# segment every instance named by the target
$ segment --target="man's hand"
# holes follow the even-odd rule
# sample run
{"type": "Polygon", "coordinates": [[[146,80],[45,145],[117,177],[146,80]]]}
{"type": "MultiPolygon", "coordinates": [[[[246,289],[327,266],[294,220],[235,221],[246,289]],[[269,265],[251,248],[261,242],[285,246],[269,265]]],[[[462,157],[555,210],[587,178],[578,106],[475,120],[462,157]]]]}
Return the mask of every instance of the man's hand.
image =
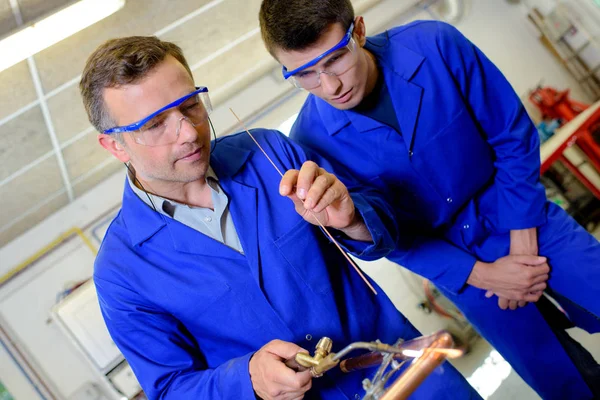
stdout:
{"type": "MultiPolygon", "coordinates": [[[[529,228],[531,229],[515,230],[510,231],[510,255],[529,255],[538,256],[538,247],[537,232],[536,228],[529,228]]],[[[527,301],[521,300],[522,301],[512,300],[499,296],[498,303],[499,307],[504,310],[508,308],[514,310],[520,307],[524,307],[527,303],[527,301]]],[[[489,291],[485,294],[488,298],[492,296],[493,292],[489,291]]],[[[541,297],[543,290],[534,294],[541,297]]]]}
{"type": "Polygon", "coordinates": [[[509,300],[534,302],[538,300],[546,286],[546,282],[548,278],[549,268],[544,257],[525,255],[510,255],[499,259],[492,263],[486,263],[477,261],[467,281],[468,284],[479,288],[488,290],[487,297],[490,297],[490,292],[509,300]]]}
{"type": "Polygon", "coordinates": [[[290,198],[294,203],[296,211],[307,221],[318,226],[316,218],[325,226],[331,227],[341,231],[353,239],[363,241],[372,241],[372,237],[360,215],[355,209],[354,203],[345,185],[334,175],[328,172],[311,161],[306,161],[299,170],[288,170],[284,175],[280,183],[280,194],[290,198]]]}
{"type": "Polygon", "coordinates": [[[257,351],[252,357],[249,364],[249,371],[253,388],[255,392],[261,399],[268,400],[274,399],[279,400],[283,400],[302,399],[307,391],[311,388],[312,382],[312,376],[310,370],[302,372],[296,372],[285,365],[285,361],[294,358],[298,352],[307,352],[307,351],[292,343],[277,340],[273,340],[257,351]]]}
{"type": "MultiPolygon", "coordinates": [[[[528,302],[524,300],[510,300],[507,298],[498,296],[498,305],[502,310],[511,309],[511,310],[515,310],[520,307],[523,307],[528,304],[528,302]]],[[[494,292],[488,290],[485,295],[488,299],[494,295],[494,292]]]]}

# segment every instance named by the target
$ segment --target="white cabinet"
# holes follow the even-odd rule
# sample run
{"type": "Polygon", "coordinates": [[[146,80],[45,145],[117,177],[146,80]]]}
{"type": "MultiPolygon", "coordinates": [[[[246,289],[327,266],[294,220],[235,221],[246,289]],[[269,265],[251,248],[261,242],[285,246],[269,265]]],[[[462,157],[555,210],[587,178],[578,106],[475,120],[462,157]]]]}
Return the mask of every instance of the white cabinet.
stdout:
{"type": "Polygon", "coordinates": [[[76,343],[86,354],[98,369],[104,372],[124,359],[117,347],[112,340],[104,323],[99,306],[97,297],[93,282],[89,280],[70,294],[54,308],[54,315],[67,331],[67,332],[76,343]]]}
{"type": "Polygon", "coordinates": [[[99,381],[105,390],[109,390],[115,399],[133,398],[142,391],[131,369],[110,336],[106,327],[99,307],[98,300],[93,282],[89,280],[76,289],[55,306],[52,311],[53,318],[60,328],[82,352],[98,373],[99,381]]]}

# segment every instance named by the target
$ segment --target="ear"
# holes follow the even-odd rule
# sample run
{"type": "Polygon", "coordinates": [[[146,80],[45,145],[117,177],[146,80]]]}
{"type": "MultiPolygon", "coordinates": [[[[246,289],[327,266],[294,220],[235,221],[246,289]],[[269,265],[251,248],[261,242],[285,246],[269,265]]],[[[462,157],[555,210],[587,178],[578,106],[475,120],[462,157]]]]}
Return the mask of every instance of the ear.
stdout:
{"type": "Polygon", "coordinates": [[[130,158],[129,154],[125,150],[123,145],[118,142],[115,138],[110,135],[106,134],[98,134],[97,138],[100,145],[110,152],[115,158],[124,163],[129,162],[130,158]]]}
{"type": "Polygon", "coordinates": [[[363,17],[361,16],[357,16],[354,21],[354,37],[357,43],[360,47],[363,47],[366,43],[366,29],[363,17]]]}

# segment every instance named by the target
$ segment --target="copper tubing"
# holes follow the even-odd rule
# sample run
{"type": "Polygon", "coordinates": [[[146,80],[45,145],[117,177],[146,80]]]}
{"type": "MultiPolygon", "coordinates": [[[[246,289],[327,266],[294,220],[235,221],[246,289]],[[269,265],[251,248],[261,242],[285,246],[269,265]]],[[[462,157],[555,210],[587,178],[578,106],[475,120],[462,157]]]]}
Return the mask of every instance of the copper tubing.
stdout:
{"type": "Polygon", "coordinates": [[[448,312],[441,306],[437,302],[431,290],[428,279],[423,279],[423,289],[425,293],[426,297],[434,311],[439,315],[445,318],[454,320],[457,318],[448,312]]]}
{"type": "MultiPolygon", "coordinates": [[[[381,353],[377,353],[373,352],[356,357],[343,360],[340,364],[340,369],[345,373],[363,369],[375,366],[380,365],[383,359],[383,355],[381,353]]],[[[405,360],[408,358],[401,354],[397,354],[393,356],[396,359],[405,360]]]]}
{"type": "MultiPolygon", "coordinates": [[[[413,339],[405,342],[396,347],[400,352],[394,355],[394,359],[405,361],[416,357],[409,355],[407,350],[422,351],[426,349],[430,349],[430,351],[443,353],[448,358],[456,358],[461,356],[464,351],[452,348],[454,342],[452,341],[452,345],[446,348],[434,345],[434,342],[440,338],[443,334],[449,334],[445,331],[441,331],[434,334],[413,339]],[[401,352],[404,351],[405,355],[401,352]]],[[[380,365],[383,359],[383,356],[379,349],[372,349],[373,352],[341,361],[340,365],[340,369],[346,373],[375,366],[380,365]]],[[[342,354],[341,351],[338,355],[342,354]]]]}
{"type": "MultiPolygon", "coordinates": [[[[446,359],[445,354],[429,350],[425,350],[422,356],[415,360],[415,362],[407,368],[405,372],[398,378],[379,400],[404,400],[408,398],[434,369],[440,365],[446,359]]],[[[454,343],[451,335],[447,332],[440,332],[436,337],[429,347],[434,348],[448,348],[452,347],[454,343]]]]}

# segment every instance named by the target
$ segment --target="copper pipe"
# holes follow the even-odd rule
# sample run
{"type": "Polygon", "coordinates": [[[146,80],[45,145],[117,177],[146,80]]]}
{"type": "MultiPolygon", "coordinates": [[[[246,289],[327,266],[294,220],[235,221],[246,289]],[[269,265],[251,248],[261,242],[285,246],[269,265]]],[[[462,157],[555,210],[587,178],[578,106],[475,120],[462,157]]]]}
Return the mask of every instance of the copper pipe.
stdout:
{"type": "MultiPolygon", "coordinates": [[[[406,400],[430,374],[437,367],[444,362],[446,358],[443,353],[432,351],[429,349],[425,349],[422,356],[416,359],[414,363],[397,379],[381,398],[380,400],[406,400]]],[[[431,344],[429,347],[434,348],[449,348],[453,346],[454,342],[451,335],[447,332],[441,332],[431,344]]]]}
{"type": "Polygon", "coordinates": [[[441,306],[437,302],[431,290],[428,279],[423,279],[423,289],[425,293],[426,297],[434,311],[439,315],[445,318],[455,320],[456,318],[448,312],[441,306]]]}
{"type": "MultiPolygon", "coordinates": [[[[364,355],[344,360],[340,363],[340,368],[344,373],[348,373],[354,371],[363,369],[378,365],[380,365],[383,359],[383,355],[380,353],[369,353],[364,355]]],[[[404,358],[400,353],[393,358],[397,359],[404,358]]]]}
{"type": "MultiPolygon", "coordinates": [[[[383,356],[381,353],[373,352],[356,357],[343,360],[340,364],[340,369],[345,373],[380,365],[383,360],[383,356]]],[[[403,361],[420,357],[426,352],[424,351],[434,352],[444,356],[447,358],[457,358],[463,355],[463,351],[459,349],[439,348],[430,348],[432,347],[426,349],[417,351],[418,350],[406,350],[401,354],[394,354],[394,359],[403,361]],[[414,355],[411,353],[419,353],[414,355]]]]}
{"type": "MultiPolygon", "coordinates": [[[[366,354],[357,357],[345,359],[340,363],[340,367],[344,372],[348,372],[379,365],[383,358],[381,353],[382,349],[376,348],[377,344],[373,343],[356,343],[346,348],[368,348],[374,352],[366,354]],[[361,347],[356,345],[362,344],[361,347]]],[[[422,336],[402,343],[396,346],[397,353],[394,358],[398,360],[407,360],[415,357],[402,353],[406,350],[422,351],[425,349],[432,349],[436,347],[440,349],[434,351],[442,351],[442,346],[434,346],[433,344],[442,334],[448,334],[447,331],[441,331],[434,334],[426,336],[422,336]]],[[[454,349],[450,346],[444,351],[452,351],[448,356],[455,358],[463,354],[462,350],[454,349]]],[[[336,354],[336,357],[340,358],[349,352],[345,349],[336,354]]],[[[389,353],[392,348],[382,350],[389,353]]],[[[383,347],[383,344],[378,345],[383,347]]]]}

